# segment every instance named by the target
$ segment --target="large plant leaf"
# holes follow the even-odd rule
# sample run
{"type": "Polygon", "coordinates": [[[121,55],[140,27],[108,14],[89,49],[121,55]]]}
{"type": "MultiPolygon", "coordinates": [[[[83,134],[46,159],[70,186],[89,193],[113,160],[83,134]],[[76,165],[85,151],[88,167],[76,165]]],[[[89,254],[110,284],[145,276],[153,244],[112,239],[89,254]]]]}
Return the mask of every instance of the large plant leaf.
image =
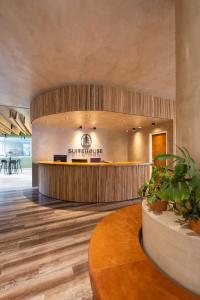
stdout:
{"type": "Polygon", "coordinates": [[[184,176],[185,176],[185,175],[187,171],[187,165],[184,163],[180,163],[176,165],[174,170],[174,174],[175,176],[180,178],[184,176]]]}
{"type": "Polygon", "coordinates": [[[169,187],[167,188],[163,186],[162,186],[158,192],[157,193],[158,197],[162,200],[166,201],[173,200],[172,197],[172,195],[169,187]]]}
{"type": "Polygon", "coordinates": [[[168,201],[181,201],[189,199],[190,195],[190,192],[188,184],[185,182],[179,182],[175,184],[175,185],[171,183],[169,184],[165,184],[161,185],[160,189],[157,193],[160,199],[168,201]]]}
{"type": "Polygon", "coordinates": [[[187,200],[190,198],[190,192],[189,187],[186,182],[177,182],[179,183],[175,186],[172,186],[173,200],[175,201],[179,201],[177,202],[187,200]]]}
{"type": "Polygon", "coordinates": [[[198,203],[200,200],[200,175],[198,174],[195,175],[197,176],[193,176],[190,182],[190,186],[192,189],[193,197],[198,203]]]}
{"type": "Polygon", "coordinates": [[[185,160],[181,157],[173,154],[162,154],[155,156],[154,160],[163,161],[169,159],[175,159],[179,161],[179,160],[181,161],[185,160]]]}
{"type": "Polygon", "coordinates": [[[189,199],[190,195],[190,192],[188,184],[185,182],[179,182],[178,187],[179,191],[179,195],[180,199],[179,200],[181,201],[189,199]]]}
{"type": "Polygon", "coordinates": [[[148,199],[149,203],[153,205],[156,199],[156,195],[155,194],[151,195],[148,199]]]}
{"type": "Polygon", "coordinates": [[[200,188],[200,176],[198,175],[194,176],[191,178],[190,184],[193,189],[200,188]]]}
{"type": "MultiPolygon", "coordinates": [[[[200,202],[200,188],[195,191],[195,196],[196,202],[200,203],[198,202],[200,202]]],[[[200,204],[198,204],[198,205],[199,205],[200,204]]]]}
{"type": "Polygon", "coordinates": [[[191,178],[197,175],[199,172],[197,168],[196,164],[194,160],[189,158],[186,162],[188,167],[188,174],[190,178],[191,178]]]}

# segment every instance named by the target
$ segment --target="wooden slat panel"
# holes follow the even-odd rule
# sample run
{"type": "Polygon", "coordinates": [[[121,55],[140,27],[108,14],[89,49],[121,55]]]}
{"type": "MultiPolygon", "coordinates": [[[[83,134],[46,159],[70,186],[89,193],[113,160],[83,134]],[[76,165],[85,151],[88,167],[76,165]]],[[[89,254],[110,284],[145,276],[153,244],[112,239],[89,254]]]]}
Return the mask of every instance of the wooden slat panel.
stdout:
{"type": "Polygon", "coordinates": [[[153,117],[168,119],[175,119],[175,100],[166,99],[149,95],[144,95],[140,93],[128,90],[118,87],[112,87],[100,85],[88,84],[82,85],[69,85],[46,92],[33,99],[31,105],[31,120],[33,121],[38,118],[43,116],[70,111],[107,111],[153,117]]]}
{"type": "Polygon", "coordinates": [[[122,166],[85,166],[77,165],[72,166],[68,165],[40,164],[39,167],[39,191],[46,196],[67,201],[82,202],[109,202],[133,199],[138,197],[138,189],[144,181],[149,179],[150,166],[145,164],[144,165],[122,166]]]}

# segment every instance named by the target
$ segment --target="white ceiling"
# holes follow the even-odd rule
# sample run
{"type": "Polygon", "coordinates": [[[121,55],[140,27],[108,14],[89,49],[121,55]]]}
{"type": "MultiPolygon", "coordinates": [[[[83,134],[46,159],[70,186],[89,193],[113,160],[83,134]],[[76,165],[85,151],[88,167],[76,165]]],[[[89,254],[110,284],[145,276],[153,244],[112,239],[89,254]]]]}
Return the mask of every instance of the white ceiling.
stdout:
{"type": "Polygon", "coordinates": [[[28,107],[33,96],[44,90],[70,82],[93,82],[117,85],[160,96],[175,98],[175,61],[174,0],[0,0],[0,104],[28,107]]]}
{"type": "Polygon", "coordinates": [[[130,130],[134,128],[138,129],[138,127],[142,127],[142,128],[151,126],[153,122],[156,125],[166,122],[170,121],[165,119],[147,117],[111,112],[105,112],[86,111],[88,112],[80,111],[76,111],[74,112],[60,113],[42,117],[37,119],[33,123],[33,125],[38,124],[46,125],[50,126],[66,128],[72,128],[77,129],[81,126],[86,129],[90,129],[94,127],[98,129],[113,129],[121,131],[130,130]]]}

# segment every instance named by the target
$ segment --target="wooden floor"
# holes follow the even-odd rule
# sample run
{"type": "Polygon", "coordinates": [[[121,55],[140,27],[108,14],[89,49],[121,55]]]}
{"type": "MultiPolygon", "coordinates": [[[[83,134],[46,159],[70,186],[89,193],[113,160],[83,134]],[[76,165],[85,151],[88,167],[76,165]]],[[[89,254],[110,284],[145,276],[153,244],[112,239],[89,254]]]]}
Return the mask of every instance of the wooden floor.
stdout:
{"type": "Polygon", "coordinates": [[[80,204],[70,203],[48,198],[41,195],[35,190],[31,190],[4,192],[0,192],[0,299],[17,299],[21,300],[25,299],[38,300],[87,300],[92,299],[92,293],[88,273],[88,247],[91,234],[96,224],[111,211],[133,203],[133,201],[121,202],[113,204],[105,204],[101,205],[93,204],[80,204]]]}

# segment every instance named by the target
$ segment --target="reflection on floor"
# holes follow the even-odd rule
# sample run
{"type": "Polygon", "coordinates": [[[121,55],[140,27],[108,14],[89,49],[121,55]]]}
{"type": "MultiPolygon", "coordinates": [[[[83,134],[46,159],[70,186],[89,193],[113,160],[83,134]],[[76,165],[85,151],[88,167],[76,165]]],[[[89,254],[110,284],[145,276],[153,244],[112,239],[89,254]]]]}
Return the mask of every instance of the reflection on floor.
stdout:
{"type": "Polygon", "coordinates": [[[100,204],[78,204],[66,202],[48,198],[41,195],[35,190],[27,190],[4,192],[0,192],[0,295],[0,299],[59,300],[87,300],[92,299],[92,295],[88,273],[87,263],[88,259],[88,246],[92,231],[98,222],[105,216],[115,209],[132,204],[132,201],[99,205],[100,204]]]}
{"type": "Polygon", "coordinates": [[[32,169],[23,169],[22,174],[20,171],[18,174],[14,174],[10,175],[4,174],[3,169],[2,172],[0,174],[0,191],[9,190],[24,189],[33,187],[32,186],[32,169]]]}

